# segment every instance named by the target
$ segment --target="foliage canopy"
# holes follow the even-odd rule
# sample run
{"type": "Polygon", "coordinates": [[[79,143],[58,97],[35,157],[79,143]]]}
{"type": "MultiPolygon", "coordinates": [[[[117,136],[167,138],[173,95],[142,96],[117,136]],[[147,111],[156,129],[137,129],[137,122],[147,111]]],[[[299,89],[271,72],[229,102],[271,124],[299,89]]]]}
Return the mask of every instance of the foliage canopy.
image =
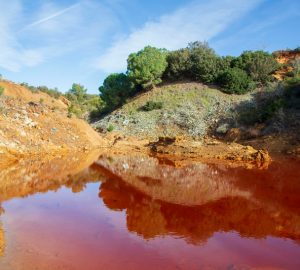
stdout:
{"type": "Polygon", "coordinates": [[[123,104],[126,100],[133,92],[133,88],[128,76],[123,73],[115,73],[110,75],[105,79],[103,84],[99,89],[102,100],[106,103],[106,109],[109,110],[115,109],[117,107],[123,104]]]}
{"type": "Polygon", "coordinates": [[[128,76],[136,85],[140,85],[144,89],[151,88],[161,82],[162,82],[162,76],[167,66],[167,51],[163,49],[159,49],[151,46],[146,46],[144,49],[139,51],[140,52],[130,54],[127,61],[128,66],[127,70],[128,76]]]}
{"type": "Polygon", "coordinates": [[[243,94],[251,90],[255,87],[254,83],[244,70],[243,70],[239,68],[230,68],[221,73],[218,79],[219,83],[223,88],[224,92],[232,94],[234,93],[237,94],[243,94]]]}
{"type": "Polygon", "coordinates": [[[245,70],[250,77],[256,82],[260,85],[263,85],[269,81],[273,80],[272,74],[279,66],[279,65],[273,55],[268,53],[264,51],[244,51],[240,56],[233,60],[233,66],[245,70]]]}

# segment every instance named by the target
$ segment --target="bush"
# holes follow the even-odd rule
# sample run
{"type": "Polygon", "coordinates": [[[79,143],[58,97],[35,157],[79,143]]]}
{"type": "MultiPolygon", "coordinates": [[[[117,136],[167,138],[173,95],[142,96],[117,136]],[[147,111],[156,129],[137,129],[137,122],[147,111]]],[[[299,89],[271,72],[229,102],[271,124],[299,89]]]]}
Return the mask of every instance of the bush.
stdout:
{"type": "Polygon", "coordinates": [[[68,113],[67,115],[70,119],[74,114],[77,117],[81,117],[83,113],[80,107],[72,103],[70,104],[72,105],[68,106],[68,113]]]}
{"type": "Polygon", "coordinates": [[[66,96],[69,100],[78,102],[79,103],[83,102],[86,98],[87,94],[87,89],[84,88],[84,86],[76,83],[73,83],[71,88],[66,94],[66,96]]]}
{"type": "Polygon", "coordinates": [[[271,100],[270,100],[269,104],[266,105],[264,110],[263,110],[259,116],[259,122],[264,122],[269,119],[273,117],[275,114],[277,112],[286,105],[286,101],[282,98],[277,98],[279,99],[271,100]]]}
{"type": "Polygon", "coordinates": [[[164,77],[171,80],[178,80],[191,78],[191,72],[190,74],[191,67],[190,50],[186,48],[185,49],[181,49],[176,51],[170,52],[167,56],[167,61],[168,65],[165,72],[164,77]]]}
{"type": "Polygon", "coordinates": [[[156,110],[158,109],[162,109],[163,105],[163,103],[162,102],[148,101],[145,105],[141,107],[141,110],[148,111],[156,110]]]}
{"type": "Polygon", "coordinates": [[[25,87],[30,90],[30,91],[34,93],[41,92],[47,93],[50,96],[57,99],[61,96],[64,95],[56,88],[52,89],[47,87],[48,86],[37,86],[37,87],[30,85],[27,83],[24,82],[20,84],[20,85],[25,87]]]}
{"type": "Polygon", "coordinates": [[[142,50],[136,53],[130,54],[127,61],[128,65],[127,71],[129,77],[136,85],[140,86],[144,89],[151,88],[161,82],[162,82],[162,76],[166,69],[167,65],[167,61],[166,59],[167,55],[167,51],[163,49],[159,49],[149,46],[147,46],[142,50]]]}
{"type": "Polygon", "coordinates": [[[217,60],[217,73],[219,74],[231,68],[232,68],[232,62],[234,61],[235,57],[231,56],[224,56],[222,57],[218,57],[217,60]]]}
{"type": "Polygon", "coordinates": [[[215,81],[218,72],[218,58],[216,54],[213,49],[208,46],[208,43],[204,42],[193,42],[195,43],[190,43],[188,48],[190,51],[191,57],[190,55],[191,66],[190,71],[193,79],[203,82],[208,83],[215,81]]]}
{"type": "Polygon", "coordinates": [[[5,89],[1,86],[0,87],[0,97],[2,95],[5,89]]]}
{"type": "Polygon", "coordinates": [[[104,85],[99,88],[101,98],[105,102],[106,110],[110,111],[120,106],[125,103],[126,99],[131,96],[134,92],[134,89],[128,77],[123,73],[116,73],[110,75],[104,80],[103,84],[104,85]]]}
{"type": "Polygon", "coordinates": [[[297,53],[300,52],[300,47],[296,47],[293,51],[297,53]]]}
{"type": "Polygon", "coordinates": [[[272,75],[276,69],[278,69],[279,65],[273,55],[263,51],[245,51],[238,57],[234,59],[232,63],[234,68],[235,67],[242,69],[250,76],[252,80],[256,82],[260,85],[264,85],[268,82],[274,80],[272,75]]]}
{"type": "Polygon", "coordinates": [[[253,90],[255,86],[253,82],[250,77],[249,77],[245,71],[238,68],[231,68],[226,70],[219,75],[218,82],[223,88],[223,91],[227,93],[234,94],[232,93],[239,94],[243,94],[251,90],[253,90]]]}
{"type": "Polygon", "coordinates": [[[292,76],[296,76],[294,77],[300,76],[300,60],[299,58],[295,58],[297,59],[293,60],[291,64],[293,69],[292,74],[292,76]]]}
{"type": "Polygon", "coordinates": [[[287,102],[287,106],[290,108],[300,109],[300,77],[295,77],[285,81],[285,97],[287,102]]]}
{"type": "Polygon", "coordinates": [[[114,129],[114,127],[111,123],[107,128],[108,133],[109,132],[112,132],[114,129]]]}

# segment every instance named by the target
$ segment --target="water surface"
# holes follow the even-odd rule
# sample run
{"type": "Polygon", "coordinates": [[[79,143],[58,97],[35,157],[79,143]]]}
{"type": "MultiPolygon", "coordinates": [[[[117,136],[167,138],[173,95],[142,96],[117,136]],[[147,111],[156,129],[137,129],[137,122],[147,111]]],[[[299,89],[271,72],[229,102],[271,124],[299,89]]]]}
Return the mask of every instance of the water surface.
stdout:
{"type": "Polygon", "coordinates": [[[275,162],[266,170],[239,168],[229,168],[225,166],[183,161],[162,160],[142,155],[115,155],[93,153],[45,160],[25,160],[0,173],[1,226],[0,237],[0,270],[62,269],[87,270],[110,269],[220,269],[224,270],[273,269],[300,269],[300,163],[293,160],[282,159],[275,162]]]}

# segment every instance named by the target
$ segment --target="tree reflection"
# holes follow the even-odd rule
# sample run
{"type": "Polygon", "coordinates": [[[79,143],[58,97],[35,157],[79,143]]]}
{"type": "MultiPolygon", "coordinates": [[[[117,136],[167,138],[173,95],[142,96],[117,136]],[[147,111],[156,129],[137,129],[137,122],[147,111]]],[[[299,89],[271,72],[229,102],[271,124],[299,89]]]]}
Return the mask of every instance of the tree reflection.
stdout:
{"type": "MultiPolygon", "coordinates": [[[[217,232],[227,232],[234,231],[245,237],[264,238],[268,236],[282,237],[300,241],[300,181],[299,162],[293,161],[272,164],[268,170],[248,170],[244,168],[229,168],[224,166],[185,161],[181,164],[177,162],[168,162],[144,155],[112,155],[106,154],[99,157],[99,153],[87,154],[70,155],[72,156],[54,158],[50,160],[27,160],[11,167],[0,174],[0,203],[17,197],[25,197],[39,192],[55,191],[64,186],[71,189],[75,193],[81,192],[89,182],[101,182],[99,196],[103,201],[106,207],[114,211],[125,211],[128,231],[135,233],[147,240],[170,235],[185,239],[188,243],[203,244],[217,232]]],[[[3,255],[5,244],[4,233],[0,225],[0,255],[3,255]]],[[[5,210],[0,207],[0,215],[5,210]]]]}
{"type": "MultiPolygon", "coordinates": [[[[126,211],[127,227],[129,231],[136,233],[146,239],[150,239],[158,236],[175,235],[184,239],[190,243],[198,244],[206,241],[216,232],[224,232],[235,231],[244,237],[264,238],[268,236],[284,237],[296,240],[300,240],[300,224],[299,195],[300,187],[299,174],[295,172],[293,165],[298,167],[299,163],[290,163],[289,166],[276,164],[271,170],[266,172],[237,168],[233,170],[223,167],[219,168],[213,165],[205,167],[203,173],[203,167],[177,168],[164,164],[147,162],[147,171],[142,169],[144,157],[109,157],[103,156],[93,167],[100,171],[107,178],[101,185],[99,194],[108,208],[117,211],[126,211]],[[205,175],[209,186],[215,187],[208,190],[212,193],[216,191],[217,197],[212,194],[194,202],[202,202],[197,205],[183,205],[187,194],[192,197],[198,197],[199,189],[194,189],[194,194],[185,190],[185,185],[178,186],[175,195],[169,190],[170,186],[162,176],[159,186],[143,180],[151,174],[157,181],[157,174],[168,176],[169,169],[173,169],[173,184],[176,185],[176,174],[184,183],[189,184],[190,174],[198,176],[193,180],[202,182],[201,176],[205,175]],[[221,180],[218,186],[218,179],[224,179],[231,185],[225,186],[221,180]],[[209,177],[207,171],[213,171],[217,178],[209,177]],[[181,204],[170,203],[175,200],[181,204]],[[184,172],[188,172],[185,179],[184,172]],[[223,196],[219,195],[223,192],[223,196]]],[[[188,203],[192,202],[189,197],[188,203]]]]}

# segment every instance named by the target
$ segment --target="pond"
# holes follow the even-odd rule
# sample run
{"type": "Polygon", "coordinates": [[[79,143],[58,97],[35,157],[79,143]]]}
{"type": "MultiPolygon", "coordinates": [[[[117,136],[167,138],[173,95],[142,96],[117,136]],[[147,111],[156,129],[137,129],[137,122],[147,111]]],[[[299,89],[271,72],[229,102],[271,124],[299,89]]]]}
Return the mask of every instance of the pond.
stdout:
{"type": "Polygon", "coordinates": [[[202,164],[194,161],[156,158],[140,154],[114,154],[93,152],[86,154],[82,153],[47,159],[23,160],[0,172],[0,198],[1,204],[0,227],[0,270],[37,270],[69,269],[76,270],[123,269],[192,269],[202,270],[220,269],[224,270],[279,269],[300,270],[300,161],[280,157],[264,170],[209,164],[202,164]]]}

